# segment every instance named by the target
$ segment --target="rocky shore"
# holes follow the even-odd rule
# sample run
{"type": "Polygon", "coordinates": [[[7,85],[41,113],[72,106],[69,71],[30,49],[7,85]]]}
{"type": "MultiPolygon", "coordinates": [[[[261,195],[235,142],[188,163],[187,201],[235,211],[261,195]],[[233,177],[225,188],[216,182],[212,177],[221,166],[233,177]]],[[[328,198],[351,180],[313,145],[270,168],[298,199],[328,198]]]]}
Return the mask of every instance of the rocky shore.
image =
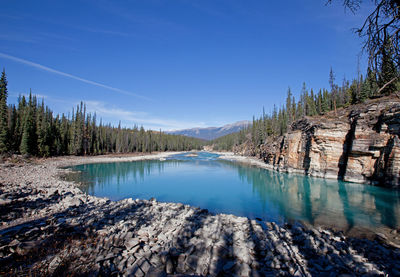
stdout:
{"type": "Polygon", "coordinates": [[[372,99],[360,104],[338,109],[336,113],[332,111],[322,116],[305,117],[293,123],[287,133],[281,136],[269,136],[261,146],[256,147],[249,141],[233,148],[234,152],[247,156],[255,156],[263,160],[269,167],[281,172],[298,173],[313,176],[359,183],[366,183],[375,185],[400,188],[400,99],[394,95],[377,99],[372,99]]]}
{"type": "Polygon", "coordinates": [[[128,199],[115,202],[104,199],[86,195],[72,183],[60,180],[59,176],[67,171],[60,167],[82,163],[162,158],[169,154],[162,153],[154,156],[132,157],[95,157],[91,158],[71,157],[23,162],[6,162],[0,165],[0,275],[36,275],[57,276],[61,275],[144,276],[190,275],[195,276],[392,276],[400,276],[400,248],[385,242],[384,234],[373,240],[346,237],[341,233],[323,229],[303,226],[297,223],[281,226],[271,223],[223,214],[212,214],[205,210],[175,203],[162,203],[155,200],[138,200],[128,199]]]}

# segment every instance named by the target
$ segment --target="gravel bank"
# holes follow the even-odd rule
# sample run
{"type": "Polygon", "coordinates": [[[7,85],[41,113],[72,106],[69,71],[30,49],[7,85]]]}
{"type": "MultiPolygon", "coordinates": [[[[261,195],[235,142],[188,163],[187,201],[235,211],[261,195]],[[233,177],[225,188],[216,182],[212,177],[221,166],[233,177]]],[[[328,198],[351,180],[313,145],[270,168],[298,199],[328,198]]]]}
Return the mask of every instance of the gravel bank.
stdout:
{"type": "Polygon", "coordinates": [[[0,275],[82,275],[147,276],[186,275],[235,276],[318,276],[381,275],[400,276],[400,249],[377,240],[370,240],[345,237],[342,233],[316,228],[302,226],[298,224],[281,226],[271,223],[223,214],[214,215],[205,210],[175,203],[162,203],[155,200],[136,200],[128,199],[115,202],[104,199],[86,195],[72,183],[60,180],[58,176],[66,171],[60,167],[74,164],[98,162],[161,158],[168,154],[163,153],[151,156],[133,157],[75,157],[57,158],[19,164],[5,163],[0,165],[0,275]]]}
{"type": "Polygon", "coordinates": [[[253,165],[258,167],[271,170],[275,170],[273,166],[268,164],[267,164],[261,160],[256,158],[257,157],[252,157],[237,155],[232,152],[212,152],[220,155],[219,158],[222,159],[239,162],[242,163],[253,165]]]}

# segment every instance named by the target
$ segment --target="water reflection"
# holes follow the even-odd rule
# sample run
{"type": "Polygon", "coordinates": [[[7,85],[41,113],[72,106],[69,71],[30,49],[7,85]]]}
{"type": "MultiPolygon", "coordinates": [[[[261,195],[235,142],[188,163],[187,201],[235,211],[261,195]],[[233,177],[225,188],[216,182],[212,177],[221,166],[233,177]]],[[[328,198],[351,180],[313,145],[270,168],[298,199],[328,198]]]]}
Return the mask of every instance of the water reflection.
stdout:
{"type": "Polygon", "coordinates": [[[334,221],[338,226],[345,227],[349,230],[356,226],[369,227],[375,227],[381,225],[392,228],[398,228],[400,216],[400,196],[399,191],[359,184],[347,183],[340,181],[285,174],[249,167],[238,167],[239,178],[246,180],[250,183],[264,202],[274,202],[286,219],[297,219],[309,222],[311,225],[316,223],[323,224],[334,221]]]}
{"type": "MultiPolygon", "coordinates": [[[[137,183],[143,183],[146,176],[153,174],[162,174],[165,164],[158,161],[151,160],[147,161],[125,162],[91,164],[78,165],[72,168],[81,172],[79,180],[82,184],[83,191],[94,196],[96,189],[103,189],[110,186],[116,186],[118,190],[120,185],[128,182],[137,183]]],[[[173,162],[169,162],[170,165],[178,167],[179,161],[175,161],[173,162]]]]}
{"type": "Polygon", "coordinates": [[[374,229],[384,226],[395,228],[399,228],[400,210],[400,196],[398,191],[358,184],[347,183],[340,181],[284,174],[222,160],[217,160],[215,156],[210,156],[206,154],[188,157],[184,155],[163,161],[158,160],[81,165],[74,168],[82,172],[79,177],[83,184],[83,190],[92,195],[103,196],[116,200],[128,197],[139,198],[146,198],[155,197],[162,201],[180,202],[209,209],[214,212],[232,213],[240,216],[257,217],[278,222],[285,220],[302,220],[312,224],[325,225],[329,223],[346,230],[350,230],[355,227],[374,229]]]}

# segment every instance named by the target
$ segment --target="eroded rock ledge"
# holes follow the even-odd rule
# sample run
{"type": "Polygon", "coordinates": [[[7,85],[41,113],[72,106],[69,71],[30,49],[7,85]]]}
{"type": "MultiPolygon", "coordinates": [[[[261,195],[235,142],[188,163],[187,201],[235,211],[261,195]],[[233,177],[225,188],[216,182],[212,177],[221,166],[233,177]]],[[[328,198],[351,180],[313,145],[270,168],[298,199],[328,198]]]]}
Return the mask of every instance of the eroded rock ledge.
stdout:
{"type": "Polygon", "coordinates": [[[63,170],[57,167],[82,162],[82,157],[47,160],[29,164],[0,164],[0,275],[68,275],[161,276],[181,274],[207,276],[273,276],[280,275],[303,276],[334,276],[345,274],[361,275],[366,274],[400,276],[400,249],[393,245],[388,245],[378,240],[347,238],[341,233],[317,228],[306,228],[298,224],[284,226],[223,214],[214,215],[205,210],[180,204],[158,202],[154,200],[135,200],[129,199],[116,202],[86,195],[69,182],[62,181],[57,177],[63,170]]]}
{"type": "Polygon", "coordinates": [[[400,187],[400,99],[394,96],[370,100],[364,104],[355,105],[347,108],[338,109],[336,116],[333,111],[324,116],[314,117],[306,117],[292,124],[291,129],[288,133],[280,137],[269,137],[265,143],[258,149],[246,144],[240,146],[235,149],[237,153],[248,156],[256,156],[262,159],[272,168],[279,171],[299,173],[320,177],[338,179],[347,181],[393,187],[400,187]]]}

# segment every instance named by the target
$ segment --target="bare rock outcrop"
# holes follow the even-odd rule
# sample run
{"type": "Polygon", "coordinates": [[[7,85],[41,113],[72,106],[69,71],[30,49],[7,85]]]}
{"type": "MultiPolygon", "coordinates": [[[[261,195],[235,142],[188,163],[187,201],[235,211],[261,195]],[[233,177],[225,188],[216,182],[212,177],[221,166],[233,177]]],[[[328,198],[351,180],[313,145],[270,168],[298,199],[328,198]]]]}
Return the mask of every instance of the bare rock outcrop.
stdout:
{"type": "Polygon", "coordinates": [[[346,181],[396,187],[400,186],[400,99],[392,97],[387,97],[369,101],[365,104],[352,106],[348,108],[338,110],[336,115],[332,112],[321,117],[306,117],[292,124],[291,129],[287,134],[281,137],[271,137],[260,149],[257,155],[273,168],[279,171],[301,173],[313,176],[338,179],[346,181]]]}

